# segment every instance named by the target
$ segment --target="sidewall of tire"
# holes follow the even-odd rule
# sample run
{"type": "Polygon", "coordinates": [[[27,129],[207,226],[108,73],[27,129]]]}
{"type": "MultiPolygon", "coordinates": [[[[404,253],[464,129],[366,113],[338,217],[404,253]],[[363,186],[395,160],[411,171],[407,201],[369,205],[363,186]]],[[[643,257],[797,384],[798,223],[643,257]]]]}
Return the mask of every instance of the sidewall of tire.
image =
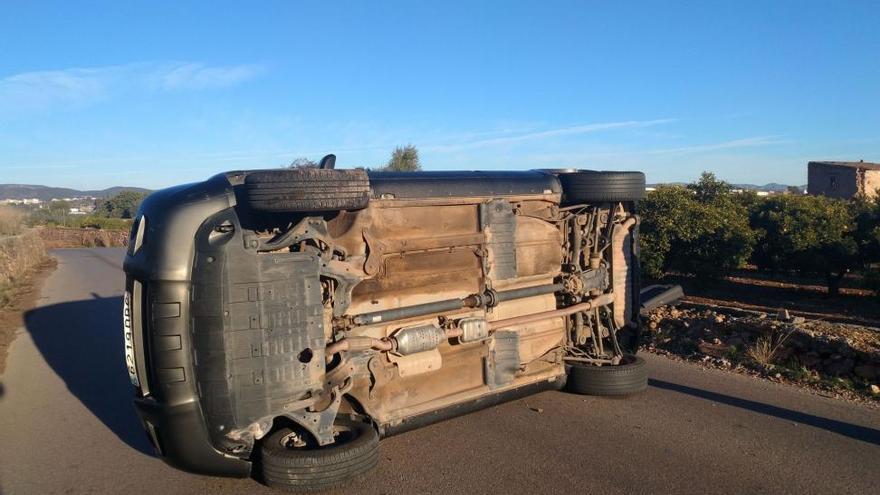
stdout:
{"type": "Polygon", "coordinates": [[[613,366],[609,365],[601,366],[596,366],[586,363],[572,362],[566,365],[567,377],[566,390],[575,394],[599,396],[622,396],[634,394],[646,390],[648,382],[648,372],[647,363],[639,356],[628,356],[631,362],[621,365],[613,366]]]}
{"type": "Polygon", "coordinates": [[[375,468],[379,459],[379,436],[371,425],[351,420],[340,419],[336,420],[358,430],[358,436],[349,443],[312,450],[289,450],[280,445],[280,439],[290,431],[282,428],[261,441],[258,458],[260,481],[271,487],[296,492],[308,492],[319,491],[341,486],[368,473],[375,468]]]}

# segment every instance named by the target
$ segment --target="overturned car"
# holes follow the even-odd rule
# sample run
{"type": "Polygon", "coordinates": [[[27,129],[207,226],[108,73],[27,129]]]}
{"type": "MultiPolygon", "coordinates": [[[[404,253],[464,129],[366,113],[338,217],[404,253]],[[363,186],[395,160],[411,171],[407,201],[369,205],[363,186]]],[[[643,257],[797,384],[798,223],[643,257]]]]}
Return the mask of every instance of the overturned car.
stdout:
{"type": "Polygon", "coordinates": [[[134,402],[155,450],[171,465],[191,472],[229,476],[253,476],[274,487],[309,491],[337,486],[370,470],[377,464],[379,438],[542,390],[566,388],[575,394],[628,395],[647,387],[646,363],[634,355],[639,330],[638,219],[635,209],[646,184],[643,173],[566,170],[395,173],[333,168],[332,154],[316,169],[260,170],[220,174],[206,181],[157,191],[144,200],[133,226],[126,261],[125,329],[126,364],[136,392],[134,402]]]}

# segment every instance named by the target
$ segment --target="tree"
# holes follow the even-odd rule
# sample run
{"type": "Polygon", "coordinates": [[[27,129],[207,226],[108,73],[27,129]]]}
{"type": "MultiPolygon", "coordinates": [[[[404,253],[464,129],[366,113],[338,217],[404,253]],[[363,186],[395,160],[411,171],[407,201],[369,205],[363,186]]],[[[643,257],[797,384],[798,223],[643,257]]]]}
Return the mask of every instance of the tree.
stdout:
{"type": "Polygon", "coordinates": [[[421,167],[417,148],[410,144],[403,147],[398,147],[393,151],[390,159],[384,168],[381,169],[384,171],[407,172],[421,171],[421,167]]]}
{"type": "Polygon", "coordinates": [[[695,193],[697,200],[703,203],[711,202],[720,197],[731,194],[732,188],[729,183],[717,179],[713,172],[704,171],[696,182],[686,185],[687,189],[695,193]]]}
{"type": "Polygon", "coordinates": [[[798,195],[802,195],[803,191],[801,187],[799,186],[787,186],[786,190],[788,194],[798,195]]]}
{"type": "Polygon", "coordinates": [[[146,196],[146,193],[131,191],[123,191],[115,195],[101,201],[96,208],[96,212],[100,215],[112,218],[124,218],[129,219],[134,217],[141,203],[146,196]]]}
{"type": "Polygon", "coordinates": [[[693,275],[703,279],[717,278],[728,274],[745,263],[751,253],[755,240],[755,235],[748,223],[748,211],[745,205],[737,201],[726,182],[716,180],[713,174],[704,173],[700,180],[685,187],[677,186],[663,186],[649,193],[639,206],[642,217],[640,232],[643,270],[648,277],[659,278],[671,271],[693,275]]]}
{"type": "Polygon", "coordinates": [[[641,267],[647,277],[657,279],[662,278],[670,267],[670,253],[674,243],[678,243],[689,229],[682,228],[682,223],[687,221],[687,212],[693,201],[692,195],[684,188],[677,186],[661,186],[655,190],[648,192],[646,196],[639,204],[639,211],[641,215],[640,235],[641,267]]]}
{"type": "Polygon", "coordinates": [[[854,199],[850,204],[851,213],[854,223],[853,237],[858,246],[860,261],[866,265],[880,262],[880,202],[870,200],[862,196],[854,199]]]}
{"type": "Polygon", "coordinates": [[[48,210],[51,214],[56,215],[65,216],[69,213],[71,206],[69,202],[62,200],[56,200],[51,202],[48,206],[48,210]]]}
{"type": "Polygon", "coordinates": [[[292,162],[285,168],[294,169],[301,169],[316,168],[318,167],[318,163],[308,158],[304,157],[299,157],[291,161],[292,162]]]}
{"type": "Polygon", "coordinates": [[[865,286],[875,291],[875,297],[880,298],[880,201],[876,200],[872,201],[862,196],[853,200],[851,207],[855,225],[853,236],[858,247],[859,257],[859,262],[862,268],[862,278],[865,286]]]}
{"type": "Polygon", "coordinates": [[[822,196],[798,196],[787,195],[767,198],[752,216],[751,224],[759,233],[759,239],[752,259],[759,268],[774,271],[783,270],[825,276],[829,294],[838,295],[840,281],[846,272],[860,265],[859,243],[855,234],[855,224],[851,203],[822,196]]]}

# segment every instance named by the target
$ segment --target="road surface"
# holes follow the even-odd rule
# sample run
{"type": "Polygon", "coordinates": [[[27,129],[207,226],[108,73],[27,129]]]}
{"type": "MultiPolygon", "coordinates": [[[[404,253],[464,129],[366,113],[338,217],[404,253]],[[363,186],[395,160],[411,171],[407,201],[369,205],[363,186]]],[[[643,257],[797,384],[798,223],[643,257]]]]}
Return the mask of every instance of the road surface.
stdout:
{"type": "MultiPolygon", "coordinates": [[[[646,355],[654,377],[646,393],[624,400],[585,397],[550,391],[384,440],[380,465],[374,473],[349,487],[346,493],[604,493],[876,493],[880,482],[880,411],[735,374],[701,368],[646,355]]],[[[0,395],[0,487],[3,494],[78,494],[275,493],[249,479],[224,479],[191,475],[170,468],[153,456],[130,403],[130,388],[124,368],[120,324],[123,251],[110,249],[57,250],[58,267],[43,286],[39,307],[30,312],[11,349],[0,395]]]]}

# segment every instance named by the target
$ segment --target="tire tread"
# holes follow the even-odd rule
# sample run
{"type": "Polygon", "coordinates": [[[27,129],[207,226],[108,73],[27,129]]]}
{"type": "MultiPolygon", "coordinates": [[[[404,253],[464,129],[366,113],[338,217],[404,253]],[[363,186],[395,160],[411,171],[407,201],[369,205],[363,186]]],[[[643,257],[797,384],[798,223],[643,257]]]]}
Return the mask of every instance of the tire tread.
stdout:
{"type": "Polygon", "coordinates": [[[303,211],[327,211],[360,209],[366,207],[369,201],[370,189],[369,178],[364,170],[306,169],[252,171],[245,179],[244,188],[246,200],[250,207],[256,211],[280,213],[303,211]]]}

